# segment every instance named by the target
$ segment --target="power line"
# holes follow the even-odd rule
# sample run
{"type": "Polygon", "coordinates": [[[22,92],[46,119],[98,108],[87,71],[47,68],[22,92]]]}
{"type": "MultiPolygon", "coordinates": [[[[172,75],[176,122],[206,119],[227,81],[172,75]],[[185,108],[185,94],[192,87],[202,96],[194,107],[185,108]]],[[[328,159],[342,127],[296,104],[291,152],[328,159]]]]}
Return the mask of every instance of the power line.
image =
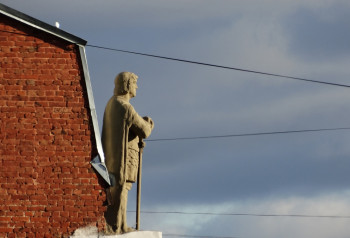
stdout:
{"type": "Polygon", "coordinates": [[[220,135],[206,136],[188,137],[168,138],[150,139],[144,140],[149,142],[158,141],[165,141],[186,140],[191,140],[206,139],[225,138],[234,137],[255,136],[269,135],[284,134],[298,133],[315,132],[330,131],[345,130],[349,130],[350,128],[350,127],[345,127],[341,128],[332,128],[312,129],[297,130],[285,131],[266,132],[252,133],[238,134],[220,135]]]}
{"type": "Polygon", "coordinates": [[[106,50],[119,52],[138,55],[156,58],[175,61],[186,63],[195,64],[205,66],[220,68],[245,72],[264,75],[277,77],[290,79],[304,81],[312,83],[324,84],[329,85],[349,88],[350,86],[350,85],[334,83],[323,81],[314,80],[303,78],[297,77],[278,74],[258,71],[246,69],[225,66],[214,64],[200,62],[182,59],[163,56],[144,53],[137,52],[133,51],[125,50],[94,45],[87,44],[86,46],[94,48],[102,49],[106,50]]]}
{"type": "MultiPolygon", "coordinates": [[[[190,215],[206,215],[227,216],[242,216],[263,217],[284,217],[305,218],[331,218],[346,219],[350,219],[350,216],[346,215],[317,215],[297,214],[267,214],[247,213],[224,213],[204,212],[190,212],[170,211],[141,211],[141,213],[152,214],[169,214],[190,215]]],[[[132,212],[136,212],[134,211],[129,211],[132,212]]]]}
{"type": "Polygon", "coordinates": [[[166,236],[179,237],[186,237],[201,238],[237,238],[239,237],[225,236],[207,236],[193,235],[177,234],[162,234],[162,236],[166,236]]]}
{"type": "MultiPolygon", "coordinates": [[[[350,88],[350,85],[329,82],[309,79],[291,76],[278,74],[259,71],[239,68],[235,67],[224,66],[220,65],[200,62],[170,57],[150,54],[132,51],[113,48],[103,46],[93,45],[88,44],[85,46],[89,47],[106,50],[119,52],[131,54],[144,56],[162,59],[180,62],[200,65],[219,68],[232,70],[250,73],[265,75],[270,76],[290,79],[308,82],[328,85],[335,86],[350,88]]],[[[4,30],[0,30],[1,32],[5,32],[15,34],[24,35],[28,35],[28,34],[9,31],[4,30]]]]}

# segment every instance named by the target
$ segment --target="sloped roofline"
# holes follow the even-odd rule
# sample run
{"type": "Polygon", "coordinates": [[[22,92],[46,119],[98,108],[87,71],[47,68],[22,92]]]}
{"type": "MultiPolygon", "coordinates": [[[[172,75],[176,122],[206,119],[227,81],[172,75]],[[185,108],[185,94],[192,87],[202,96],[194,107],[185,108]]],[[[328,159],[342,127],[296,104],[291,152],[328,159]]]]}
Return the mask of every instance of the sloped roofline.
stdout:
{"type": "Polygon", "coordinates": [[[79,46],[79,51],[87,92],[89,105],[95,137],[98,154],[91,162],[92,165],[96,170],[108,184],[111,184],[110,181],[108,172],[104,162],[105,160],[102,146],[97,117],[94,100],[90,77],[88,67],[86,55],[85,50],[86,41],[78,37],[57,28],[39,20],[25,14],[0,3],[0,13],[25,24],[37,29],[48,33],[56,36],[67,41],[75,44],[79,46]]]}
{"type": "Polygon", "coordinates": [[[19,21],[38,29],[49,33],[73,43],[81,45],[86,45],[87,43],[88,42],[80,38],[62,30],[56,27],[41,21],[9,7],[1,3],[0,4],[0,13],[1,13],[19,21]]]}

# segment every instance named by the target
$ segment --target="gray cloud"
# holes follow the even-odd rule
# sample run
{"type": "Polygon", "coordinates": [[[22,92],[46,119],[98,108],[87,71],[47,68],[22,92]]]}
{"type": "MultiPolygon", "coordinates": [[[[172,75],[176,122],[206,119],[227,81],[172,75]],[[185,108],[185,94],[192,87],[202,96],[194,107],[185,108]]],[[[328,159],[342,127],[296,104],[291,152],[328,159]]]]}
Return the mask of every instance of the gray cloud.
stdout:
{"type": "MultiPolygon", "coordinates": [[[[166,201],[172,203],[193,203],[197,202],[210,203],[225,202],[235,200],[271,196],[280,196],[301,195],[308,196],[348,188],[346,181],[350,178],[347,171],[348,161],[347,156],[339,155],[333,151],[331,158],[319,156],[318,152],[320,144],[327,144],[328,140],[337,141],[334,147],[341,147],[339,135],[330,136],[314,135],[303,135],[303,140],[298,135],[284,137],[279,135],[271,138],[222,139],[218,141],[176,142],[171,146],[164,145],[165,151],[168,155],[162,158],[162,142],[153,150],[158,152],[154,155],[150,152],[145,155],[145,184],[147,188],[145,192],[146,204],[154,202],[146,198],[152,198],[152,194],[157,194],[161,201],[166,201]],[[157,162],[155,158],[161,158],[166,161],[157,162]]],[[[154,147],[153,143],[149,147],[154,147]]]]}
{"type": "Polygon", "coordinates": [[[302,7],[298,9],[292,14],[288,18],[284,25],[287,34],[290,40],[290,52],[308,60],[314,60],[329,61],[339,58],[348,57],[350,51],[350,47],[348,43],[350,39],[350,34],[348,24],[350,20],[350,7],[348,3],[338,4],[340,3],[334,3],[336,4],[322,8],[306,8],[302,7]]]}

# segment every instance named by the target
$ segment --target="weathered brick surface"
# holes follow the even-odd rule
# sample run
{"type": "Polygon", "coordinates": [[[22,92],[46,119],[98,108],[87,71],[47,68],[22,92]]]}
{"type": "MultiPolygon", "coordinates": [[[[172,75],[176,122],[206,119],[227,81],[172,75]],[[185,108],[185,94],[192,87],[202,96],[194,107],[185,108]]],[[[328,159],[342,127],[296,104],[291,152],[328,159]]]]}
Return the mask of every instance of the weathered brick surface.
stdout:
{"type": "Polygon", "coordinates": [[[76,228],[92,224],[102,229],[104,225],[103,217],[105,196],[103,182],[99,179],[89,163],[97,153],[93,135],[92,122],[88,105],[88,100],[77,47],[63,40],[24,25],[6,17],[0,15],[0,30],[14,32],[19,34],[0,32],[0,182],[0,237],[62,237],[69,236],[76,228]]]}

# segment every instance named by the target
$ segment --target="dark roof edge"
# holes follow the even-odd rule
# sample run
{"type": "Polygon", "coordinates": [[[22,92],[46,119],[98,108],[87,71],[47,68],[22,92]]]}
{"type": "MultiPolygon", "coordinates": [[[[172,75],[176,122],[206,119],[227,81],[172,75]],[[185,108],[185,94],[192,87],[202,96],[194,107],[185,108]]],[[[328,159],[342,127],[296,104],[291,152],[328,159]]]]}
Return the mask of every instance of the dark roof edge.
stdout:
{"type": "Polygon", "coordinates": [[[67,32],[66,32],[46,23],[34,18],[16,10],[9,7],[1,3],[0,4],[0,13],[22,22],[38,29],[49,33],[73,43],[82,45],[86,45],[87,41],[84,40],[67,32]]]}

